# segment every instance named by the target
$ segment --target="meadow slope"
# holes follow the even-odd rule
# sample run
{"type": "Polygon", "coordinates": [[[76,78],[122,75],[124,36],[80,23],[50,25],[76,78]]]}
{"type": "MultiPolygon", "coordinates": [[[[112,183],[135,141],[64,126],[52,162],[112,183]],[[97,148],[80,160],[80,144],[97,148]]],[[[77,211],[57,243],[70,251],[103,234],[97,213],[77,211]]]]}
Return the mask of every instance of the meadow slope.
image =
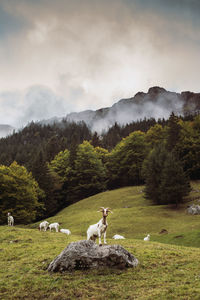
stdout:
{"type": "MultiPolygon", "coordinates": [[[[199,263],[200,227],[199,216],[190,216],[186,214],[186,203],[177,210],[173,208],[155,206],[143,198],[142,187],[129,187],[105,192],[83,200],[63,210],[48,220],[61,222],[61,228],[68,228],[73,232],[70,236],[60,233],[41,232],[37,230],[38,223],[26,226],[16,226],[12,228],[6,226],[0,226],[0,299],[48,299],[53,300],[76,299],[176,299],[199,299],[200,289],[200,278],[199,263]],[[91,224],[97,222],[101,216],[97,211],[100,206],[109,206],[115,213],[108,215],[108,244],[120,244],[138,258],[140,265],[134,269],[120,270],[110,270],[106,269],[100,270],[76,271],[72,273],[58,274],[49,274],[47,268],[49,264],[70,242],[85,239],[87,227],[91,224]],[[111,238],[116,233],[124,235],[127,239],[116,241],[111,238]],[[142,239],[147,233],[151,233],[151,241],[146,243],[142,239]],[[160,230],[166,228],[169,234],[163,235],[159,234],[160,230]]],[[[200,183],[193,183],[193,190],[190,197],[198,197],[200,183]]]]}
{"type": "MultiPolygon", "coordinates": [[[[78,202],[64,209],[53,217],[47,219],[50,223],[55,222],[59,222],[62,228],[69,228],[73,234],[78,235],[85,239],[88,226],[97,222],[102,216],[98,211],[100,206],[110,207],[114,214],[109,214],[107,219],[109,226],[107,232],[107,237],[111,239],[114,234],[120,234],[128,238],[143,239],[146,234],[150,234],[152,242],[153,241],[163,242],[187,246],[200,247],[200,238],[198,238],[200,230],[200,215],[188,215],[186,211],[187,206],[190,202],[183,203],[177,210],[173,207],[152,205],[152,203],[144,198],[143,186],[137,186],[133,187],[127,187],[101,193],[78,202]],[[162,229],[166,229],[168,231],[167,235],[159,234],[162,229]]],[[[190,199],[200,197],[200,182],[192,182],[192,190],[190,194],[190,199]]],[[[34,228],[38,227],[39,222],[28,227],[34,228]]],[[[190,203],[199,203],[196,200],[190,203]]]]}

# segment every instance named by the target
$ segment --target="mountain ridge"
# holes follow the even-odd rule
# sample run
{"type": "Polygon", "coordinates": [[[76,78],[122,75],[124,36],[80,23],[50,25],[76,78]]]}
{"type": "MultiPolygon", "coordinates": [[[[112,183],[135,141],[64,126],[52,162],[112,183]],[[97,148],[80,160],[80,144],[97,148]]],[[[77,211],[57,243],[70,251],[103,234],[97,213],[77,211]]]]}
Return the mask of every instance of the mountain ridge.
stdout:
{"type": "Polygon", "coordinates": [[[170,92],[163,88],[158,86],[150,87],[147,93],[145,93],[140,91],[130,98],[121,99],[110,107],[102,108],[95,111],[89,110],[83,111],[79,113],[71,113],[67,115],[64,119],[68,121],[83,121],[94,131],[99,132],[108,128],[116,122],[122,125],[141,119],[148,118],[168,118],[172,111],[176,114],[181,115],[192,114],[197,111],[200,111],[200,93],[195,93],[188,91],[180,92],[182,93],[170,92]]]}
{"type": "MultiPolygon", "coordinates": [[[[168,118],[171,113],[173,112],[178,115],[182,115],[193,114],[200,111],[200,93],[196,93],[189,91],[184,91],[179,93],[167,91],[164,87],[154,86],[149,88],[147,93],[140,91],[136,93],[133,97],[121,99],[109,107],[105,107],[95,110],[90,110],[90,109],[79,112],[72,112],[68,114],[63,118],[55,117],[49,119],[38,121],[42,124],[49,124],[58,123],[64,120],[74,122],[79,122],[84,121],[91,130],[100,133],[105,131],[116,123],[123,125],[145,118],[153,118],[157,119],[168,118]]],[[[6,135],[11,134],[14,129],[11,125],[0,125],[0,136],[5,137],[6,135]]]]}

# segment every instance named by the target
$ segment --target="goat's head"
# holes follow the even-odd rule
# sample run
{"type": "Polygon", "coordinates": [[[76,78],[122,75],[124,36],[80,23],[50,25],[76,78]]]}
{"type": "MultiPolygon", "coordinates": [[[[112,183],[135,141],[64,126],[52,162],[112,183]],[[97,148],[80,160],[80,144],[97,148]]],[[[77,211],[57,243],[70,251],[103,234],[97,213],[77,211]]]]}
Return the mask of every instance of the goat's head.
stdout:
{"type": "Polygon", "coordinates": [[[109,212],[111,212],[112,214],[112,212],[109,207],[107,208],[101,207],[99,208],[102,210],[98,211],[103,213],[103,217],[107,217],[109,212]]]}

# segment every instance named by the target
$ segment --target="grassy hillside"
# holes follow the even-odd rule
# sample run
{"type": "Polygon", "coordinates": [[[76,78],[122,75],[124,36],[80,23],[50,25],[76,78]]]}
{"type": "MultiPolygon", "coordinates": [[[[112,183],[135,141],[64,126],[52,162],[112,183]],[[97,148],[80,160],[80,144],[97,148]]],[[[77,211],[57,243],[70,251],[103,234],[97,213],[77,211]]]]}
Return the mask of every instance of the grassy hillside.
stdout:
{"type": "MultiPolygon", "coordinates": [[[[128,269],[124,271],[118,270],[108,270],[108,269],[88,271],[77,271],[72,273],[60,274],[49,274],[46,269],[48,265],[65,247],[69,242],[80,240],[82,237],[73,235],[69,237],[61,233],[40,232],[34,229],[12,228],[0,226],[0,262],[1,266],[0,271],[0,299],[30,299],[52,299],[56,300],[73,299],[164,299],[199,299],[200,285],[199,257],[200,253],[199,249],[179,246],[162,244],[155,242],[146,243],[140,240],[132,239],[117,241],[120,244],[138,258],[140,262],[139,266],[134,269],[128,269]]],[[[110,244],[116,243],[116,241],[108,240],[110,244]]]]}
{"type": "MultiPolygon", "coordinates": [[[[108,238],[112,238],[113,234],[121,234],[128,238],[143,239],[145,235],[149,233],[151,236],[151,240],[165,243],[169,243],[188,246],[199,247],[200,245],[200,215],[188,215],[186,212],[187,203],[182,204],[178,210],[173,207],[152,205],[151,202],[146,200],[142,191],[144,187],[128,187],[106,192],[90,197],[64,209],[55,216],[48,219],[49,222],[59,222],[62,228],[69,228],[73,234],[80,235],[83,239],[86,238],[86,232],[89,225],[97,222],[102,217],[101,213],[97,212],[101,206],[110,207],[114,213],[109,215],[107,220],[109,224],[107,232],[108,238]],[[166,235],[159,234],[162,229],[166,229],[169,233],[166,235]]],[[[189,198],[200,197],[200,182],[191,183],[193,188],[189,198]]],[[[31,226],[33,228],[38,226],[38,223],[31,226]]],[[[197,200],[192,202],[197,202],[197,200]]]]}
{"type": "MultiPolygon", "coordinates": [[[[77,299],[143,299],[199,299],[200,285],[199,257],[200,253],[199,247],[200,243],[200,216],[191,216],[186,214],[186,203],[178,210],[162,206],[154,206],[143,198],[142,187],[130,187],[112,191],[108,191],[83,200],[63,210],[54,217],[50,218],[50,222],[59,221],[62,228],[68,228],[73,232],[70,236],[60,233],[41,232],[37,230],[38,223],[27,226],[16,226],[12,228],[0,225],[0,299],[4,300],[9,299],[15,300],[22,299],[48,299],[52,300],[77,299]],[[120,244],[138,258],[140,263],[138,267],[124,271],[103,269],[104,270],[77,271],[72,273],[58,274],[49,274],[47,268],[49,264],[70,242],[85,239],[88,226],[98,221],[102,215],[97,212],[100,206],[108,206],[115,212],[109,215],[108,220],[109,226],[107,235],[109,244],[120,244]],[[114,241],[111,237],[117,233],[126,236],[125,240],[114,241]],[[150,242],[144,242],[143,237],[148,233],[152,234],[150,242]],[[168,230],[168,234],[164,235],[158,234],[162,228],[168,230]]],[[[200,183],[194,183],[190,198],[199,196],[200,183]]]]}

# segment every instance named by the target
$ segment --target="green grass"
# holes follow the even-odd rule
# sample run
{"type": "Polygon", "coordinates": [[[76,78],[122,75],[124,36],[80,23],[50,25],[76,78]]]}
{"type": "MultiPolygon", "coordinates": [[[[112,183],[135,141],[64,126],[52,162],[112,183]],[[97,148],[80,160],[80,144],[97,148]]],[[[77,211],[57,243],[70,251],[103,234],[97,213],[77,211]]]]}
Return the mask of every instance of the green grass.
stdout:
{"type": "MultiPolygon", "coordinates": [[[[188,203],[184,203],[177,210],[173,207],[152,205],[150,201],[146,200],[142,191],[144,187],[141,186],[137,187],[128,187],[105,192],[88,198],[66,208],[53,217],[46,219],[50,222],[59,222],[62,228],[69,228],[73,234],[81,236],[82,240],[86,238],[86,232],[89,225],[97,222],[101,217],[101,213],[97,212],[101,206],[110,207],[114,213],[109,215],[107,219],[109,226],[107,231],[107,235],[110,239],[115,234],[120,234],[125,236],[126,238],[143,239],[145,235],[149,233],[152,241],[156,241],[166,243],[196,247],[200,247],[200,237],[198,233],[200,230],[200,216],[196,215],[192,216],[187,214],[186,210],[188,203]],[[166,229],[169,233],[166,235],[159,234],[162,229],[166,229]],[[184,236],[182,237],[176,238],[176,236],[184,236]]],[[[193,188],[190,197],[200,196],[200,181],[192,183],[193,188]]],[[[38,227],[39,222],[28,227],[34,228],[38,227]]]]}
{"type": "MultiPolygon", "coordinates": [[[[145,200],[141,191],[143,187],[129,187],[112,191],[108,191],[83,200],[63,210],[55,216],[49,219],[50,223],[58,220],[63,228],[68,228],[73,232],[70,236],[60,233],[40,232],[36,229],[38,223],[27,226],[16,226],[12,228],[5,226],[0,226],[0,300],[13,299],[51,299],[55,300],[74,299],[168,299],[199,299],[200,289],[200,272],[199,265],[200,249],[200,216],[191,216],[186,214],[186,203],[177,210],[168,207],[156,206],[145,200]],[[115,212],[109,215],[108,220],[109,226],[107,235],[109,244],[120,244],[138,258],[140,264],[135,269],[119,270],[112,270],[106,269],[98,270],[78,271],[62,274],[51,274],[46,270],[49,264],[70,242],[86,239],[86,231],[89,225],[97,222],[101,216],[97,211],[100,206],[108,206],[115,212]],[[117,233],[124,235],[126,240],[113,241],[112,236],[117,233]],[[142,240],[147,233],[151,233],[151,241],[146,243],[142,240]],[[164,228],[168,230],[168,234],[162,235],[158,233],[164,228]]],[[[191,193],[191,197],[198,196],[200,183],[196,181],[193,185],[194,189],[191,193]]]]}
{"type": "MultiPolygon", "coordinates": [[[[78,299],[184,299],[199,299],[200,283],[199,257],[200,253],[199,249],[172,245],[168,245],[155,242],[144,243],[142,240],[131,239],[116,241],[138,258],[140,262],[139,266],[133,269],[121,270],[108,270],[110,269],[83,271],[76,271],[72,273],[58,274],[49,274],[47,270],[48,265],[65,247],[70,242],[79,240],[81,237],[73,235],[69,237],[60,233],[40,232],[34,229],[12,228],[1,226],[0,231],[1,240],[0,253],[1,266],[0,273],[0,299],[78,299]]],[[[113,244],[117,242],[109,239],[109,244],[113,244]]]]}

